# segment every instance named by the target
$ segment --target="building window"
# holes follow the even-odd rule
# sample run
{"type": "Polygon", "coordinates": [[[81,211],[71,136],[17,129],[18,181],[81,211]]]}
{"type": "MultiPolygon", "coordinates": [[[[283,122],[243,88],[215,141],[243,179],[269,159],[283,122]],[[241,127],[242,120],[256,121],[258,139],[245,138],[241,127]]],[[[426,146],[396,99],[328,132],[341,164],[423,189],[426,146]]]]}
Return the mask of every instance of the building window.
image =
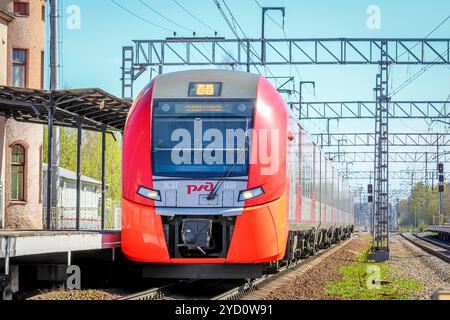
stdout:
{"type": "Polygon", "coordinates": [[[21,16],[29,16],[29,3],[27,2],[14,2],[13,7],[13,11],[16,15],[21,16]]]}
{"type": "Polygon", "coordinates": [[[21,144],[17,144],[12,147],[11,168],[11,200],[16,201],[25,201],[24,193],[25,177],[25,149],[21,144]]]}
{"type": "Polygon", "coordinates": [[[22,49],[13,49],[13,64],[12,81],[12,85],[18,87],[25,87],[26,85],[26,79],[27,57],[27,51],[22,49]]]}

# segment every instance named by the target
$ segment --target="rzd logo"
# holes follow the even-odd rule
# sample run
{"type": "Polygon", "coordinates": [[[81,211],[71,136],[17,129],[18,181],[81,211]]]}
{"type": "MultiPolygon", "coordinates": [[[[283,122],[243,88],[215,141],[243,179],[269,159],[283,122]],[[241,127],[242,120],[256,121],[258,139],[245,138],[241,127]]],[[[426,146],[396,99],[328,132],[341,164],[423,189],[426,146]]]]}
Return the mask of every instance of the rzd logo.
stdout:
{"type": "Polygon", "coordinates": [[[214,186],[214,184],[210,182],[207,182],[206,184],[198,186],[196,185],[187,185],[187,191],[188,195],[192,194],[194,192],[198,192],[205,191],[209,192],[213,190],[214,186]]]}

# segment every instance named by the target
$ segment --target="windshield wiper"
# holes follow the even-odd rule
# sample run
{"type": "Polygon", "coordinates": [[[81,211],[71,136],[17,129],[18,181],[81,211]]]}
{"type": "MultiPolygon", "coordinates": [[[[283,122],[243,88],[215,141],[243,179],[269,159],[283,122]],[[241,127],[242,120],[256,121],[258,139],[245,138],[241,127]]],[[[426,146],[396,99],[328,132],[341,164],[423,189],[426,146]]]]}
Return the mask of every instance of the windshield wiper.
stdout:
{"type": "Polygon", "coordinates": [[[225,173],[219,180],[213,189],[207,196],[207,200],[212,200],[216,198],[218,190],[220,189],[220,187],[223,183],[231,174],[238,163],[243,154],[244,155],[248,145],[246,141],[243,149],[240,152],[233,163],[228,168],[225,173]]]}

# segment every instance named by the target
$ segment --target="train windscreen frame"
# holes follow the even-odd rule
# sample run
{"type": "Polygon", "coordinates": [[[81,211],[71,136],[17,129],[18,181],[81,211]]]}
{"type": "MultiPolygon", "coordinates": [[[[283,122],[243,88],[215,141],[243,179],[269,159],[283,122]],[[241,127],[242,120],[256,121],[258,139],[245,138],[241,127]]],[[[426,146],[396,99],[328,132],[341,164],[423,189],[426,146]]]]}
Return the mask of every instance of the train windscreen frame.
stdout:
{"type": "Polygon", "coordinates": [[[228,177],[243,177],[248,176],[250,152],[250,141],[249,130],[253,128],[253,123],[255,104],[255,100],[247,99],[158,99],[153,102],[152,129],[152,168],[154,176],[185,178],[201,178],[205,179],[222,178],[226,173],[228,177]],[[232,135],[233,139],[232,147],[230,145],[232,135]]]}

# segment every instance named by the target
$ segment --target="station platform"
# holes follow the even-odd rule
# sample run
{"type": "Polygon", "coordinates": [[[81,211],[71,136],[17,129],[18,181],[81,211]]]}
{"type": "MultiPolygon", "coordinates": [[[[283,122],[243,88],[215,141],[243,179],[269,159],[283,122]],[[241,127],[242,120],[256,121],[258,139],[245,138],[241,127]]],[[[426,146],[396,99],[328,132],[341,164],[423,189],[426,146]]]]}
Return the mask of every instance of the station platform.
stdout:
{"type": "Polygon", "coordinates": [[[428,227],[428,230],[434,232],[450,232],[450,225],[432,225],[428,227]]]}
{"type": "Polygon", "coordinates": [[[50,254],[55,253],[85,251],[94,250],[111,249],[120,247],[121,242],[120,231],[35,231],[0,230],[0,259],[35,255],[50,254]]]}
{"type": "Polygon", "coordinates": [[[25,231],[11,230],[0,230],[0,300],[4,299],[8,300],[19,288],[19,268],[34,267],[36,279],[44,281],[57,280],[64,280],[67,276],[67,267],[72,265],[83,266],[89,265],[89,269],[102,268],[105,264],[112,264],[115,260],[117,250],[121,245],[121,231],[52,231],[30,230],[25,231]]]}
{"type": "Polygon", "coordinates": [[[428,231],[438,233],[438,237],[442,240],[447,242],[450,241],[450,224],[446,224],[442,225],[432,225],[428,227],[428,231]]]}

